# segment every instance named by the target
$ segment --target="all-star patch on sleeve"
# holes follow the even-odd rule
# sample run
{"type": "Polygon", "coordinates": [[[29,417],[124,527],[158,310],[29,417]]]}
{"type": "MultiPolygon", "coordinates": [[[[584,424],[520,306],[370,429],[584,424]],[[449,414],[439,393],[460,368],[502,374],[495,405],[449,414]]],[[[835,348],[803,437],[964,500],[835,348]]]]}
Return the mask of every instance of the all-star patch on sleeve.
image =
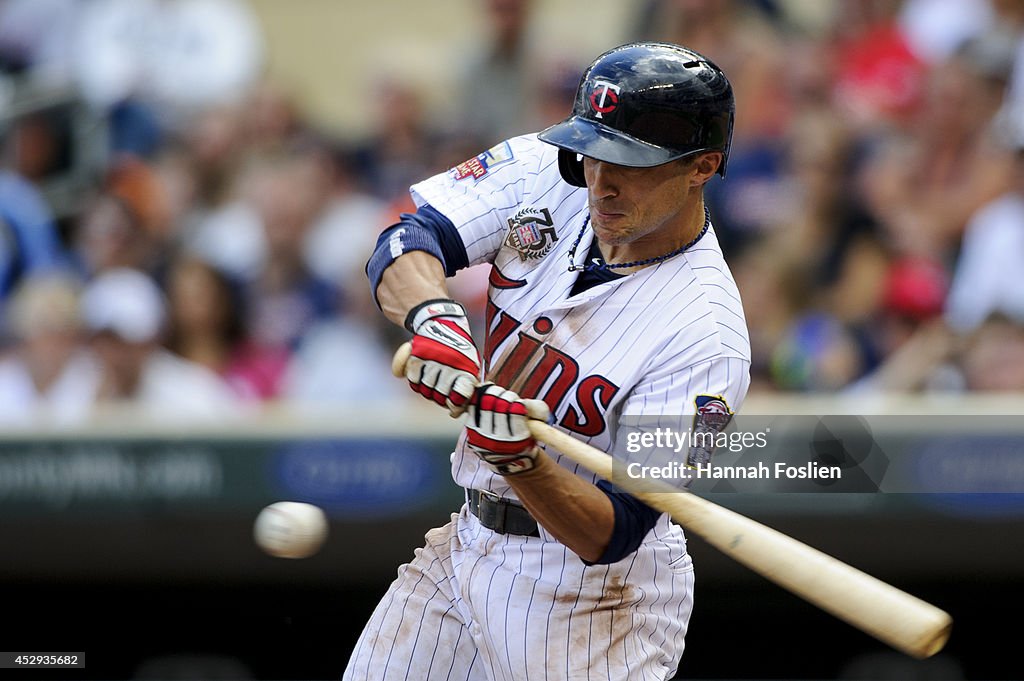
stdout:
{"type": "Polygon", "coordinates": [[[485,151],[459,164],[448,171],[454,180],[470,180],[476,182],[482,179],[496,167],[514,160],[514,155],[509,141],[504,141],[485,151]]]}

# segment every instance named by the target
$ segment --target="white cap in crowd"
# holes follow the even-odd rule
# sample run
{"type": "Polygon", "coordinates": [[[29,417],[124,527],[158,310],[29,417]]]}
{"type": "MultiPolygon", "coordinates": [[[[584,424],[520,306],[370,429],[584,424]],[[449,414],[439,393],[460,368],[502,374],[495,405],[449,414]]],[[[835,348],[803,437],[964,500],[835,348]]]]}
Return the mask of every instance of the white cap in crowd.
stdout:
{"type": "Polygon", "coordinates": [[[165,303],[161,291],[152,279],[142,272],[127,268],[116,268],[100,274],[86,287],[81,300],[81,315],[86,326],[91,332],[110,331],[126,341],[140,343],[154,340],[162,329],[165,318],[165,303]]]}

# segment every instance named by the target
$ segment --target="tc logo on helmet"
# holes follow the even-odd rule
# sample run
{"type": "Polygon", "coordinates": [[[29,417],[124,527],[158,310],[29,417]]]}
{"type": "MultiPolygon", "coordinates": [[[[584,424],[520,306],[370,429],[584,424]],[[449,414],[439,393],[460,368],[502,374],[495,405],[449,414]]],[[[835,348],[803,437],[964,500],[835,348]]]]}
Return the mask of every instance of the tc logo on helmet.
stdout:
{"type": "Polygon", "coordinates": [[[596,118],[603,118],[603,113],[609,113],[615,109],[618,103],[618,95],[620,91],[620,87],[614,84],[600,80],[594,81],[594,89],[590,95],[589,99],[591,106],[596,113],[596,118]]]}

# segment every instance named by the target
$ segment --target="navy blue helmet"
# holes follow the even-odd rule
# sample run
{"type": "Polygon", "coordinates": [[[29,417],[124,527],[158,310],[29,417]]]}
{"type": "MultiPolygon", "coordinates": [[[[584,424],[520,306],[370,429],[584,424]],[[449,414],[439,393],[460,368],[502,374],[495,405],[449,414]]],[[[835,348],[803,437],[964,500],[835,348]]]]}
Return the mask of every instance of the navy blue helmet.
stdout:
{"type": "Polygon", "coordinates": [[[653,167],[704,151],[722,151],[724,156],[717,172],[724,177],[730,148],[735,110],[732,87],[724,73],[712,62],[696,52],[668,43],[642,42],[619,46],[599,56],[581,77],[571,115],[565,120],[541,132],[538,138],[559,148],[559,168],[564,180],[576,186],[585,186],[581,155],[618,165],[637,167],[653,167]]]}

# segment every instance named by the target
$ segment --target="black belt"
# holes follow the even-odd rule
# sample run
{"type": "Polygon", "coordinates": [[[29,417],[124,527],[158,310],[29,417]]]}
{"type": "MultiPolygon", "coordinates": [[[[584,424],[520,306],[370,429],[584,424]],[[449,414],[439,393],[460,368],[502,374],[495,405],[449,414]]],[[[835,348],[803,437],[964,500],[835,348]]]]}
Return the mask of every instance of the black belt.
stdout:
{"type": "Polygon", "coordinates": [[[536,537],[540,536],[537,522],[521,504],[512,500],[502,498],[490,492],[473,489],[466,489],[469,511],[477,517],[482,525],[500,534],[509,534],[536,537]]]}

